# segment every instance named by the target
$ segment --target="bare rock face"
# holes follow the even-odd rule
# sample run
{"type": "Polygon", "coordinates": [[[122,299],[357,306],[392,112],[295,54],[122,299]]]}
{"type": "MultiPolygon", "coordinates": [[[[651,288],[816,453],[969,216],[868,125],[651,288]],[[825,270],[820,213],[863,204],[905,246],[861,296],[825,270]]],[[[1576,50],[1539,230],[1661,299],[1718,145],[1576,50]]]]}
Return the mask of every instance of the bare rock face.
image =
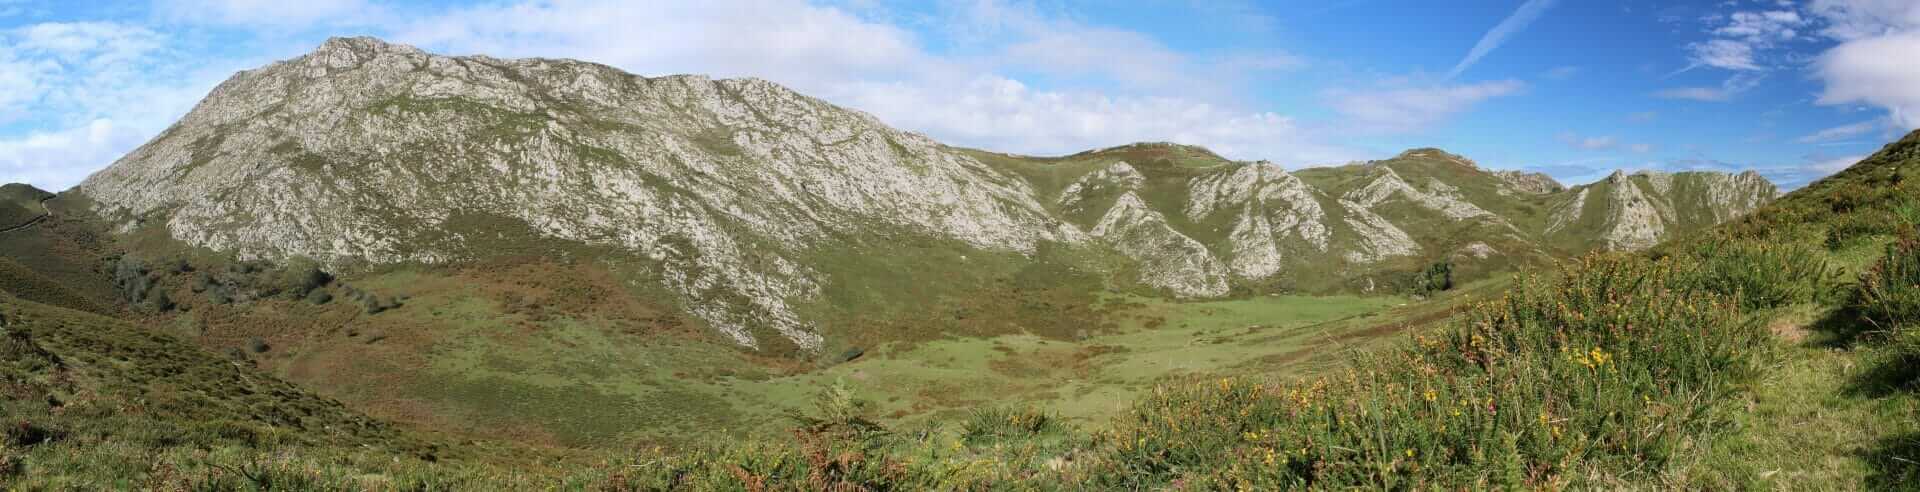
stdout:
{"type": "Polygon", "coordinates": [[[1759,176],[1698,173],[1622,175],[1567,191],[1544,175],[1486,171],[1467,158],[1436,149],[1414,149],[1386,161],[1291,172],[1267,162],[1230,162],[1202,148],[1165,143],[1133,144],[1045,160],[959,150],[762,80],[676,76],[648,78],[581,61],[441,56],[369,38],[336,38],[304,56],[234,75],[166,132],[85,181],[78,189],[121,231],[160,230],[183,243],[251,258],[309,257],[338,269],[380,264],[461,262],[517,251],[567,257],[579,251],[610,252],[653,269],[644,287],[668,294],[688,313],[744,347],[762,347],[772,340],[815,351],[825,343],[808,310],[828,288],[850,281],[825,272],[855,259],[835,255],[851,240],[912,235],[1028,260],[1054,244],[1091,249],[1132,263],[1113,269],[1135,285],[1179,297],[1216,297],[1277,278],[1351,276],[1417,262],[1538,252],[1550,242],[1629,250],[1743,214],[1771,199],[1775,190],[1759,176]]]}
{"type": "Polygon", "coordinates": [[[1778,193],[1777,188],[1758,174],[1750,171],[1737,174],[1706,172],[1688,172],[1672,173],[1643,171],[1632,174],[1617,171],[1600,182],[1575,188],[1551,212],[1546,233],[1564,241],[1585,242],[1599,248],[1614,250],[1636,250],[1651,247],[1679,232],[1699,229],[1740,217],[1770,202],[1778,193]]]}
{"type": "Polygon", "coordinates": [[[1508,184],[1512,190],[1523,193],[1536,194],[1547,194],[1561,192],[1566,188],[1551,177],[1543,173],[1518,171],[1514,170],[1500,170],[1492,173],[1508,184]]]}
{"type": "Polygon", "coordinates": [[[1130,191],[1123,194],[1094,228],[1092,234],[1107,241],[1114,249],[1140,261],[1140,282],[1167,290],[1181,297],[1218,297],[1228,293],[1226,269],[1202,243],[1175,230],[1161,214],[1151,209],[1134,193],[1130,191]]]}
{"type": "Polygon", "coordinates": [[[646,78],[579,61],[438,56],[368,38],[332,39],[312,54],[234,76],[164,134],[84,182],[79,188],[99,203],[101,213],[131,226],[143,217],[162,222],[172,236],[188,243],[251,257],[307,256],[330,263],[449,262],[477,257],[475,224],[502,224],[520,233],[623,249],[663,263],[666,288],[685,297],[692,312],[745,346],[758,343],[748,326],[769,327],[802,347],[817,347],[821,340],[791,306],[818,293],[818,280],[797,253],[828,235],[889,226],[950,238],[987,250],[1030,251],[1041,241],[1077,241],[1078,232],[1057,227],[1026,185],[919,135],[896,131],[865,114],[839,108],[758,79],[718,80],[692,76],[646,78]],[[737,294],[746,301],[732,304],[695,301],[715,290],[737,294]]]}

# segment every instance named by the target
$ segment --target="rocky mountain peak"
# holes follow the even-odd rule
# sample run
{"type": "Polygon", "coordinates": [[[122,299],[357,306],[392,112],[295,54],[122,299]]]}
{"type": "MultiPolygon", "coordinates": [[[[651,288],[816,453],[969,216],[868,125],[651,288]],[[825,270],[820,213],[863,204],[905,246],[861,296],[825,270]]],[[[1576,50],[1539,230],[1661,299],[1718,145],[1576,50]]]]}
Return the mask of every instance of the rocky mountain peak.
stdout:
{"type": "Polygon", "coordinates": [[[339,271],[362,266],[457,263],[510,254],[593,257],[631,273],[631,284],[670,301],[704,326],[743,346],[822,350],[827,336],[817,323],[830,314],[926,301],[871,286],[946,282],[945,278],[912,278],[914,267],[997,258],[999,271],[1016,271],[1045,257],[1114,278],[1117,285],[1187,297],[1212,297],[1299,280],[1330,288],[1352,278],[1383,275],[1463,249],[1529,254],[1549,239],[1590,242],[1609,231],[1628,231],[1604,244],[1639,247],[1668,233],[1751,210],[1758,186],[1671,187],[1693,195],[1622,189],[1593,197],[1650,196],[1681,207],[1637,210],[1627,223],[1585,216],[1618,209],[1587,204],[1589,192],[1563,193],[1550,178],[1527,177],[1524,187],[1439,148],[1402,152],[1417,165],[1394,168],[1389,163],[1291,172],[1266,162],[1234,163],[1202,147],[1169,143],[1138,143],[1045,159],[959,150],[764,80],[680,76],[648,77],[578,60],[443,56],[372,38],[333,38],[309,54],[234,76],[158,137],[83,182],[78,189],[119,232],[145,231],[242,259],[308,257],[339,271]],[[1541,224],[1542,202],[1556,204],[1549,231],[1525,230],[1515,224],[1541,224]],[[1463,236],[1497,243],[1475,247],[1455,242],[1463,236]],[[1709,210],[1692,216],[1663,210],[1709,210]]]}
{"type": "Polygon", "coordinates": [[[1453,163],[1474,169],[1479,169],[1476,162],[1463,156],[1437,148],[1427,147],[1406,150],[1397,155],[1394,159],[1399,160],[1429,160],[1453,163]]]}

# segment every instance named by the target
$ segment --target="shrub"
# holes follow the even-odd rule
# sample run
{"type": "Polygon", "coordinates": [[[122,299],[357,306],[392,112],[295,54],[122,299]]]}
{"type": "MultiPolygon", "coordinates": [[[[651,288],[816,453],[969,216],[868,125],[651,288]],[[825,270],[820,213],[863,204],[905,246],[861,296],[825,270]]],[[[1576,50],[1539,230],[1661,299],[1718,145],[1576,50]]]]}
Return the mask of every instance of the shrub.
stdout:
{"type": "Polygon", "coordinates": [[[1451,263],[1443,261],[1429,266],[1418,279],[1419,283],[1418,290],[1423,295],[1427,295],[1453,289],[1453,269],[1451,263]]]}
{"type": "Polygon", "coordinates": [[[1809,243],[1792,241],[1738,240],[1723,239],[1698,244],[1689,252],[1698,266],[1681,283],[1739,299],[1743,307],[1750,309],[1767,309],[1812,301],[1830,279],[1831,270],[1824,260],[1825,254],[1809,243]]]}
{"type": "Polygon", "coordinates": [[[1524,278],[1501,299],[1474,305],[1450,327],[1405,348],[1358,360],[1344,375],[1270,386],[1225,379],[1156,392],[1136,405],[1121,427],[1102,437],[1101,469],[1090,472],[1110,488],[1160,488],[1178,478],[1188,488],[1562,488],[1585,480],[1604,487],[1607,477],[1660,468],[1685,454],[1689,443],[1716,426],[1712,411],[1731,387],[1758,373],[1754,353],[1768,334],[1746,318],[1733,300],[1710,291],[1684,287],[1701,273],[1685,257],[1653,261],[1635,257],[1594,255],[1568,266],[1562,279],[1524,278]]]}
{"type": "Polygon", "coordinates": [[[324,286],[332,281],[333,277],[320,269],[317,263],[303,259],[294,259],[282,268],[278,276],[276,288],[294,298],[304,297],[314,290],[324,286]]]}
{"type": "Polygon", "coordinates": [[[323,305],[332,301],[333,297],[330,293],[324,290],[316,289],[310,292],[306,295],[305,300],[310,303],[316,305],[323,305]]]}
{"type": "Polygon", "coordinates": [[[399,299],[392,297],[383,298],[377,295],[371,294],[367,294],[361,297],[361,301],[366,313],[370,315],[379,313],[401,306],[399,299]]]}
{"type": "Polygon", "coordinates": [[[246,342],[246,347],[249,352],[256,353],[263,353],[268,351],[271,347],[265,340],[259,337],[251,337],[246,342]]]}
{"type": "Polygon", "coordinates": [[[961,438],[965,441],[972,444],[992,442],[1008,439],[1025,438],[1036,436],[1059,429],[1058,418],[1048,413],[1030,408],[1018,410],[995,407],[986,407],[973,410],[962,425],[961,438]]]}
{"type": "Polygon", "coordinates": [[[1886,248],[1886,253],[1876,264],[1862,274],[1854,297],[1853,306],[1865,321],[1883,330],[1898,331],[1912,328],[1920,323],[1920,237],[1910,234],[1886,248]]]}

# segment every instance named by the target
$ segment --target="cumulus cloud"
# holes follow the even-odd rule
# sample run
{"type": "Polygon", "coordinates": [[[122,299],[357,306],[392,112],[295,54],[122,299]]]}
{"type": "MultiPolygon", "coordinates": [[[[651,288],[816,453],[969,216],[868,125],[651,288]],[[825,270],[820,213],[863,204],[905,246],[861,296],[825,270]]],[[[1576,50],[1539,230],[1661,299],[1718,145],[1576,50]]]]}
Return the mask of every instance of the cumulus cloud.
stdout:
{"type": "Polygon", "coordinates": [[[1781,43],[1800,38],[1800,30],[1810,22],[1794,10],[1771,10],[1767,11],[1738,11],[1722,16],[1711,16],[1706,19],[1708,39],[1686,44],[1689,65],[1674,73],[1680,73],[1703,67],[1737,71],[1764,71],[1772,68],[1760,60],[1764,52],[1777,47],[1781,43]]]}
{"type": "Polygon", "coordinates": [[[1817,56],[1813,64],[1814,74],[1825,84],[1817,103],[1829,105],[1863,103],[1887,109],[1893,124],[1905,129],[1920,127],[1920,68],[1910,61],[1920,50],[1920,3],[1907,0],[1816,0],[1807,7],[1817,17],[1827,21],[1820,33],[1840,43],[1817,56]]]}
{"type": "Polygon", "coordinates": [[[1693,43],[1688,46],[1692,62],[1689,69],[1703,66],[1733,70],[1761,70],[1762,68],[1754,59],[1754,51],[1752,45],[1743,41],[1726,39],[1714,39],[1703,42],[1693,43]]]}
{"type": "Polygon", "coordinates": [[[1814,0],[1806,7],[1813,15],[1826,21],[1826,26],[1819,31],[1830,38],[1846,41],[1882,36],[1920,28],[1920,4],[1909,0],[1814,0]]]}
{"type": "MultiPolygon", "coordinates": [[[[213,26],[250,40],[275,39],[311,46],[316,25],[338,33],[341,25],[441,53],[580,58],[651,76],[686,73],[765,78],[830,101],[872,113],[887,123],[956,144],[1021,153],[1064,153],[1142,140],[1168,140],[1207,146],[1233,158],[1267,158],[1289,164],[1330,162],[1366,157],[1366,153],[1331,143],[1341,132],[1304,123],[1284,114],[1249,108],[1235,95],[1235,86],[1252,74],[1297,68],[1307,61],[1284,52],[1220,53],[1199,57],[1166,47],[1150,37],[1042,14],[1031,6],[978,2],[943,11],[940,24],[981,36],[940,42],[978,42],[957,55],[932,53],[920,37],[876,10],[796,0],[661,3],[642,10],[620,0],[509,0],[458,8],[371,0],[310,0],[291,4],[253,0],[157,0],[153,9],[156,22],[213,26]],[[1050,87],[1036,88],[1021,75],[1047,74],[1050,87]]],[[[11,31],[0,45],[0,111],[60,116],[61,121],[37,121],[30,132],[0,135],[0,180],[28,180],[52,189],[68,186],[164,129],[227,73],[266,62],[261,59],[211,61],[181,56],[183,41],[162,36],[113,38],[102,28],[43,26],[33,33],[11,31]],[[95,101],[87,105],[49,106],[54,101],[95,101]]],[[[1474,97],[1467,102],[1443,105],[1416,116],[1423,124],[1465,108],[1474,97]]]]}
{"type": "Polygon", "coordinates": [[[985,1],[960,10],[951,28],[969,30],[956,36],[996,43],[980,49],[988,55],[960,58],[930,54],[913,33],[838,9],[794,1],[687,3],[639,11],[620,1],[564,0],[497,5],[456,11],[411,21],[398,30],[400,41],[457,53],[580,58],[613,65],[644,75],[691,73],[768,78],[814,96],[872,113],[887,123],[957,144],[1022,153],[1064,153],[1142,140],[1169,140],[1208,146],[1229,157],[1305,162],[1356,158],[1359,153],[1319,142],[1290,117],[1206,100],[1204,87],[1234,73],[1289,69],[1304,62],[1284,53],[1234,55],[1199,61],[1135,32],[1089,26],[1043,16],[1034,11],[985,1]],[[1133,90],[1038,90],[1004,72],[1012,70],[1099,78],[1133,90]]]}
{"type": "Polygon", "coordinates": [[[1423,129],[1445,118],[1464,111],[1486,100],[1518,93],[1526,88],[1525,83],[1515,80],[1501,80],[1466,84],[1447,84],[1367,90],[1335,89],[1327,91],[1324,96],[1330,106],[1348,119],[1356,129],[1385,133],[1401,133],[1423,129]]]}
{"type": "Polygon", "coordinates": [[[1847,41],[1821,54],[1815,63],[1815,73],[1826,84],[1817,101],[1821,104],[1864,103],[1886,108],[1895,124],[1908,129],[1920,127],[1920,65],[1913,62],[1916,53],[1920,53],[1920,30],[1847,41]]]}
{"type": "Polygon", "coordinates": [[[1175,97],[1116,97],[1095,92],[1036,90],[1017,80],[988,75],[951,87],[898,83],[873,84],[850,92],[852,106],[874,108],[916,108],[878,115],[891,123],[939,135],[955,144],[1035,154],[1060,154],[1130,142],[1166,140],[1206,146],[1224,155],[1240,159],[1272,159],[1287,165],[1344,161],[1365,156],[1360,151],[1322,143],[1316,132],[1279,113],[1238,110],[1175,97]]]}
{"type": "Polygon", "coordinates": [[[0,31],[0,120],[28,130],[0,135],[0,182],[25,181],[50,189],[61,189],[75,184],[89,172],[103,167],[170,124],[238,65],[197,62],[172,47],[177,41],[143,26],[103,22],[41,23],[0,31]]]}

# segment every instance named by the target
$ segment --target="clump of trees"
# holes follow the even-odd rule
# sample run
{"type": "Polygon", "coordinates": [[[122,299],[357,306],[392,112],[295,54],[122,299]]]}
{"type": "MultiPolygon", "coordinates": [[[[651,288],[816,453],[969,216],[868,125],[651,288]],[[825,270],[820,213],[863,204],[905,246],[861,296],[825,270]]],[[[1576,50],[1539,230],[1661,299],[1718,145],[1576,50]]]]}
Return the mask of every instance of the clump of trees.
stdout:
{"type": "Polygon", "coordinates": [[[134,256],[121,256],[109,266],[116,286],[128,303],[152,311],[163,311],[175,308],[175,303],[168,295],[166,285],[178,285],[183,282],[191,292],[201,295],[210,303],[220,305],[274,298],[306,302],[313,305],[327,305],[342,296],[359,305],[368,314],[375,314],[402,306],[403,297],[384,296],[341,283],[318,262],[305,258],[294,258],[278,264],[264,261],[240,261],[201,269],[183,258],[150,263],[134,256]]]}
{"type": "Polygon", "coordinates": [[[141,259],[131,256],[121,256],[112,264],[112,277],[114,285],[127,303],[146,310],[156,312],[171,310],[175,305],[164,288],[158,281],[158,275],[141,259]]]}

